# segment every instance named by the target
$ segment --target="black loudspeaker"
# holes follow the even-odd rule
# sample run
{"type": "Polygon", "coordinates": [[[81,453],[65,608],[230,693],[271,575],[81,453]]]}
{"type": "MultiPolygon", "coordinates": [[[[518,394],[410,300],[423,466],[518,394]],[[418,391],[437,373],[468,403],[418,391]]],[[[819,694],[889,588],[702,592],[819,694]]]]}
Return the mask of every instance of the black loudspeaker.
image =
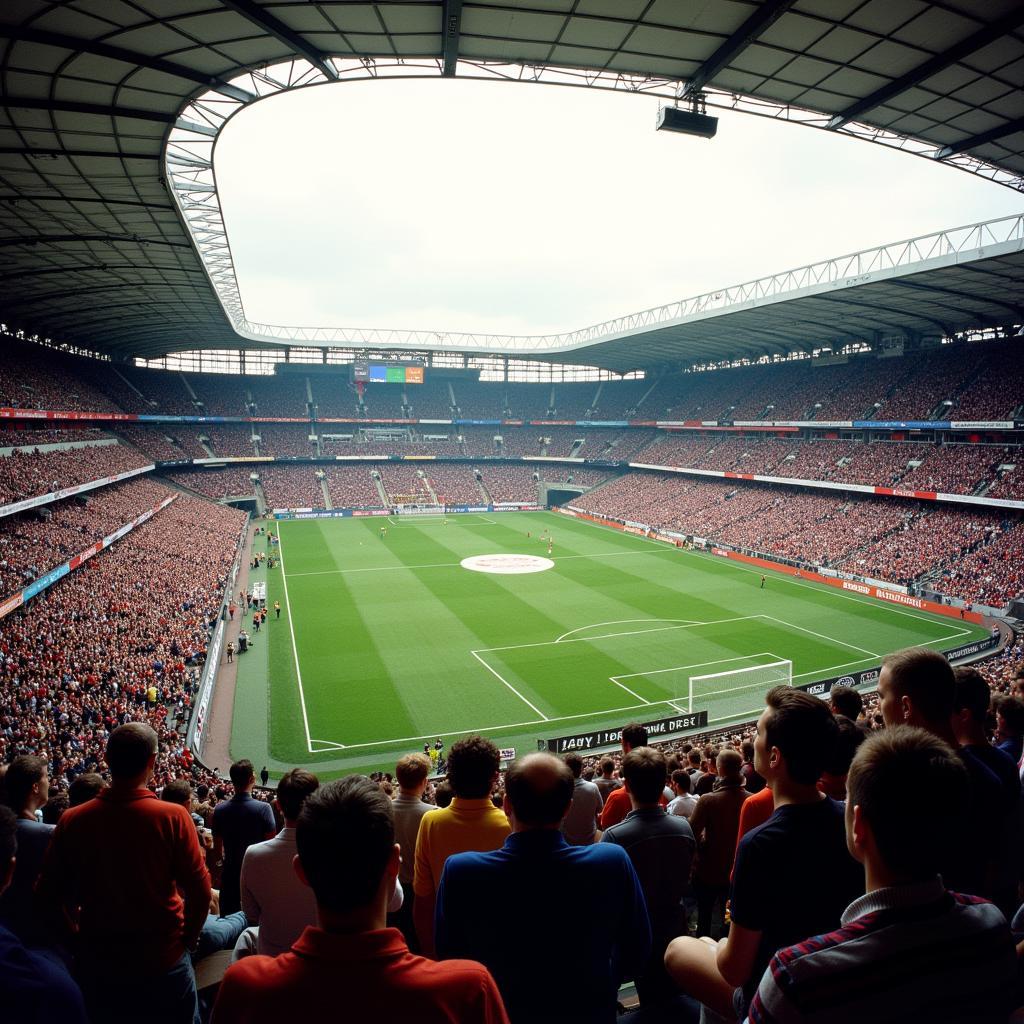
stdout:
{"type": "Polygon", "coordinates": [[[716,135],[718,124],[718,118],[675,107],[667,106],[660,108],[657,123],[657,129],[676,132],[710,139],[716,135]]]}

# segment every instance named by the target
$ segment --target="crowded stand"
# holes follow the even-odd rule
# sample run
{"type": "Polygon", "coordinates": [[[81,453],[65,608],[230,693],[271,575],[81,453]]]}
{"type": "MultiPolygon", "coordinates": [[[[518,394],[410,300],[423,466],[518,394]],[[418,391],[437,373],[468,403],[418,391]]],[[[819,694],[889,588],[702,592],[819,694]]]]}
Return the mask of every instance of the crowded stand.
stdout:
{"type": "Polygon", "coordinates": [[[497,452],[504,458],[522,458],[538,456],[542,454],[544,447],[543,435],[538,432],[544,428],[537,427],[525,427],[516,429],[500,428],[501,442],[497,452]]]}
{"type": "Polygon", "coordinates": [[[325,500],[320,480],[316,477],[316,469],[313,465],[279,466],[261,464],[258,468],[259,480],[268,508],[325,508],[325,500]]]}
{"type": "Polygon", "coordinates": [[[560,383],[555,385],[555,391],[554,414],[557,419],[572,420],[584,420],[596,404],[595,400],[600,384],[596,382],[584,383],[560,383]]]}
{"type": "Polygon", "coordinates": [[[263,376],[252,376],[247,378],[249,393],[253,404],[252,415],[259,417],[273,416],[306,418],[308,414],[307,387],[307,378],[304,374],[290,372],[263,376]]]}
{"type": "Polygon", "coordinates": [[[1010,457],[1014,468],[998,472],[996,479],[986,493],[990,497],[1019,500],[1024,499],[1024,457],[1015,454],[1010,457]]]}
{"type": "Polygon", "coordinates": [[[320,373],[310,376],[310,384],[313,397],[313,405],[317,419],[333,418],[353,418],[359,413],[357,390],[348,373],[340,371],[336,374],[320,373]]]}
{"type": "Polygon", "coordinates": [[[126,401],[123,406],[125,412],[182,416],[197,415],[200,411],[192,394],[188,391],[182,374],[178,372],[142,368],[127,364],[118,366],[118,371],[131,386],[131,392],[125,392],[126,401]]]}
{"type": "Polygon", "coordinates": [[[371,418],[390,419],[407,418],[405,392],[405,385],[388,383],[371,383],[364,387],[359,411],[361,415],[371,418]]]}
{"type": "Polygon", "coordinates": [[[899,375],[892,379],[886,396],[878,412],[879,418],[895,420],[909,419],[922,420],[951,418],[950,410],[955,396],[978,373],[982,354],[981,348],[965,348],[958,346],[952,349],[938,350],[899,367],[899,375]]]}
{"type": "Polygon", "coordinates": [[[539,471],[534,467],[514,464],[507,465],[494,464],[482,464],[475,467],[479,474],[485,489],[491,500],[496,503],[505,502],[514,502],[533,503],[537,501],[538,489],[536,477],[539,471]]]}
{"type": "Polygon", "coordinates": [[[965,601],[1001,608],[1009,601],[1020,597],[1024,592],[1024,525],[1018,520],[1002,523],[996,530],[990,531],[987,541],[965,555],[949,561],[942,566],[936,589],[965,601]]]}
{"type": "Polygon", "coordinates": [[[912,469],[900,479],[900,487],[922,491],[932,491],[944,493],[973,494],[981,483],[994,479],[996,467],[1010,459],[1010,450],[1002,446],[982,444],[946,444],[936,448],[921,465],[912,469]]]}
{"type": "Polygon", "coordinates": [[[821,565],[906,586],[938,572],[953,572],[966,558],[976,571],[974,588],[959,582],[950,594],[971,602],[1001,605],[1024,593],[1024,574],[1014,556],[1024,542],[1024,528],[1018,518],[1007,522],[997,513],[967,511],[924,503],[819,494],[727,481],[690,479],[667,474],[626,474],[574,501],[574,506],[589,512],[700,537],[810,565],[821,565]]]}
{"type": "Polygon", "coordinates": [[[0,597],[6,597],[82,551],[95,541],[108,536],[125,524],[158,504],[168,493],[167,489],[143,476],[11,516],[0,519],[0,597]]]}
{"type": "Polygon", "coordinates": [[[0,376],[0,407],[43,410],[116,412],[117,408],[111,400],[82,377],[82,366],[92,361],[77,359],[42,346],[18,343],[4,338],[4,371],[0,376]]]}
{"type": "Polygon", "coordinates": [[[237,511],[181,495],[168,507],[55,584],[27,606],[0,620],[0,763],[22,753],[47,753],[53,783],[64,790],[80,773],[99,770],[108,731],[127,720],[149,721],[162,740],[157,769],[158,784],[190,773],[193,761],[184,744],[183,729],[205,655],[210,628],[218,614],[245,516],[237,511]]]}
{"type": "Polygon", "coordinates": [[[550,384],[516,383],[507,384],[506,400],[509,418],[529,420],[542,420],[548,418],[552,405],[554,386],[550,384]]]}
{"type": "Polygon", "coordinates": [[[406,393],[409,415],[418,419],[450,419],[452,415],[451,391],[447,380],[430,376],[421,384],[407,386],[406,393]]]}
{"type": "Polygon", "coordinates": [[[258,428],[256,424],[223,424],[214,426],[205,424],[198,428],[200,435],[204,438],[213,456],[232,457],[254,457],[256,453],[253,435],[258,428]]]}
{"type": "Polygon", "coordinates": [[[258,446],[260,456],[279,458],[305,458],[316,457],[318,453],[316,440],[311,441],[310,436],[313,432],[313,427],[309,424],[260,423],[252,425],[252,429],[259,438],[258,446]]]}
{"type": "Polygon", "coordinates": [[[402,504],[413,503],[436,504],[435,499],[431,492],[423,470],[418,468],[413,464],[389,463],[381,463],[376,466],[383,486],[391,504],[402,504]]]}
{"type": "Polygon", "coordinates": [[[433,464],[426,469],[430,486],[434,492],[439,503],[453,505],[479,505],[483,498],[480,486],[471,467],[464,465],[446,464],[433,464]]]}
{"type": "Polygon", "coordinates": [[[951,413],[951,418],[964,421],[1009,420],[1024,407],[1024,363],[1021,359],[1019,342],[1004,342],[995,344],[987,344],[981,349],[983,356],[980,372],[956,398],[951,413]]]}
{"type": "Polygon", "coordinates": [[[241,417],[249,416],[251,412],[249,385],[254,378],[220,374],[203,374],[190,373],[181,375],[183,380],[195,395],[201,406],[197,410],[201,415],[210,416],[241,417]]]}
{"type": "Polygon", "coordinates": [[[500,382],[483,382],[476,380],[466,379],[453,382],[453,389],[456,401],[456,409],[458,417],[480,419],[504,419],[508,406],[506,395],[508,390],[518,386],[500,382]]]}
{"type": "Polygon", "coordinates": [[[254,485],[250,475],[255,471],[259,471],[257,466],[227,466],[229,467],[203,470],[178,471],[167,473],[167,478],[176,484],[213,499],[222,499],[230,497],[239,497],[252,498],[254,494],[254,485]]]}
{"type": "Polygon", "coordinates": [[[62,445],[107,439],[110,435],[99,429],[86,427],[78,429],[70,428],[40,429],[0,429],[0,452],[4,449],[23,447],[33,448],[45,445],[62,445]]]}
{"type": "Polygon", "coordinates": [[[72,449],[41,451],[30,453],[16,451],[8,456],[0,456],[0,507],[22,499],[44,495],[59,490],[146,466],[149,462],[136,451],[120,444],[106,444],[72,449]]]}
{"type": "MultiPolygon", "coordinates": [[[[333,508],[380,508],[383,503],[381,495],[370,472],[378,468],[373,465],[360,464],[348,466],[323,466],[324,477],[330,497],[333,508]]],[[[303,472],[297,468],[292,472],[303,472]]]]}
{"type": "Polygon", "coordinates": [[[116,433],[122,438],[140,450],[155,462],[166,461],[179,461],[189,459],[209,457],[209,453],[203,446],[199,439],[200,428],[183,424],[177,425],[154,425],[118,424],[116,433]]]}

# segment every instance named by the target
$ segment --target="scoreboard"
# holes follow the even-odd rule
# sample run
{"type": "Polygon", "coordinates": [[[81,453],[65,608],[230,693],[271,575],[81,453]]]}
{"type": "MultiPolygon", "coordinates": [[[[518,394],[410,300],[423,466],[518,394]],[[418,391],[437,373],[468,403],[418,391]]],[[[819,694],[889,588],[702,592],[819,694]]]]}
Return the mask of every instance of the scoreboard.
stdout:
{"type": "Polygon", "coordinates": [[[421,384],[424,380],[424,364],[420,361],[406,362],[356,359],[354,363],[353,380],[377,383],[421,384]]]}

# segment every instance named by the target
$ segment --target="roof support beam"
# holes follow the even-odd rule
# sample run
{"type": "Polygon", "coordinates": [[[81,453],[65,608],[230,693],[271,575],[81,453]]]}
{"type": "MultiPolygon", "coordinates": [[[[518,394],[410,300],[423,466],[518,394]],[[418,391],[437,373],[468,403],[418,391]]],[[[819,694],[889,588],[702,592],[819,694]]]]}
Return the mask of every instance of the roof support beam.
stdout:
{"type": "Polygon", "coordinates": [[[186,80],[214,90],[234,99],[248,103],[258,98],[255,94],[171,61],[157,57],[153,57],[102,42],[23,26],[12,26],[4,35],[15,40],[27,41],[69,50],[73,53],[88,53],[114,60],[133,67],[146,68],[186,80]]]}
{"type": "Polygon", "coordinates": [[[335,81],[339,80],[339,75],[324,53],[304,39],[299,33],[295,32],[267,10],[251,0],[220,0],[222,5],[243,17],[287,46],[293,51],[307,60],[330,80],[335,81]]]}
{"type": "Polygon", "coordinates": [[[1024,23],[1024,8],[1020,8],[986,26],[942,53],[936,55],[905,74],[851,105],[828,121],[828,129],[839,128],[948,67],[1014,30],[1024,23]]]}
{"type": "Polygon", "coordinates": [[[748,18],[715,52],[697,71],[687,84],[682,94],[684,98],[698,93],[737,56],[779,18],[793,6],[796,0],[766,0],[748,18]]]}
{"type": "Polygon", "coordinates": [[[88,158],[146,160],[160,161],[160,152],[147,152],[132,153],[121,150],[91,150],[33,147],[30,151],[22,146],[5,146],[0,148],[0,155],[20,155],[29,160],[60,158],[88,158]]]}
{"type": "MultiPolygon", "coordinates": [[[[182,267],[155,267],[149,266],[141,267],[137,264],[125,263],[121,264],[73,264],[57,266],[50,266],[21,270],[11,273],[3,272],[4,282],[24,278],[36,278],[57,274],[70,278],[82,273],[104,273],[112,271],[131,271],[137,273],[141,271],[156,273],[161,275],[180,274],[197,278],[199,283],[204,283],[208,280],[204,272],[198,269],[194,270],[182,267]]],[[[144,286],[144,281],[126,281],[125,287],[144,286]]],[[[183,281],[180,286],[189,286],[193,282],[183,281]]]]}
{"type": "Polygon", "coordinates": [[[443,66],[442,73],[444,77],[454,77],[458,58],[463,0],[444,0],[442,19],[442,50],[443,66]]]}
{"type": "Polygon", "coordinates": [[[935,153],[935,159],[942,161],[952,156],[958,155],[1017,132],[1024,131],[1024,118],[1018,118],[978,134],[942,148],[935,153]]]}
{"type": "Polygon", "coordinates": [[[164,239],[127,235],[101,234],[88,235],[84,234],[66,234],[66,235],[10,237],[0,239],[0,248],[17,247],[17,246],[32,247],[40,245],[54,245],[67,242],[129,243],[142,247],[151,245],[168,246],[191,250],[192,246],[186,242],[177,242],[164,239]]]}
{"type": "Polygon", "coordinates": [[[914,289],[934,294],[953,296],[969,300],[973,303],[980,303],[1000,308],[1011,313],[1018,318],[1024,316],[1024,307],[1008,303],[998,299],[988,298],[974,293],[946,287],[932,286],[912,281],[894,278],[887,283],[901,287],[914,289]]]}
{"type": "Polygon", "coordinates": [[[169,112],[81,102],[68,99],[8,96],[0,100],[0,106],[11,109],[29,109],[49,111],[62,111],[113,117],[123,117],[172,124],[177,120],[176,114],[169,112]]]}

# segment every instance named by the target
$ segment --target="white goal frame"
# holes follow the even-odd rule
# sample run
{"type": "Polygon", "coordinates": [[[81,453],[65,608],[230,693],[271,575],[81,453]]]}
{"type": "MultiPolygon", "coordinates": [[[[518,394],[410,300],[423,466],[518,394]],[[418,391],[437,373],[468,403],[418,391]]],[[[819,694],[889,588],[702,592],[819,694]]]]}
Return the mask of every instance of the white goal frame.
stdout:
{"type": "Polygon", "coordinates": [[[694,706],[695,683],[711,680],[722,680],[725,686],[700,693],[700,700],[725,694],[738,693],[746,689],[758,688],[768,689],[763,678],[754,682],[743,684],[742,677],[755,673],[760,673],[767,669],[781,669],[780,678],[771,681],[771,686],[780,685],[793,686],[793,664],[791,660],[779,659],[773,661],[747,667],[709,674],[688,676],[687,713],[693,713],[694,706]]]}

